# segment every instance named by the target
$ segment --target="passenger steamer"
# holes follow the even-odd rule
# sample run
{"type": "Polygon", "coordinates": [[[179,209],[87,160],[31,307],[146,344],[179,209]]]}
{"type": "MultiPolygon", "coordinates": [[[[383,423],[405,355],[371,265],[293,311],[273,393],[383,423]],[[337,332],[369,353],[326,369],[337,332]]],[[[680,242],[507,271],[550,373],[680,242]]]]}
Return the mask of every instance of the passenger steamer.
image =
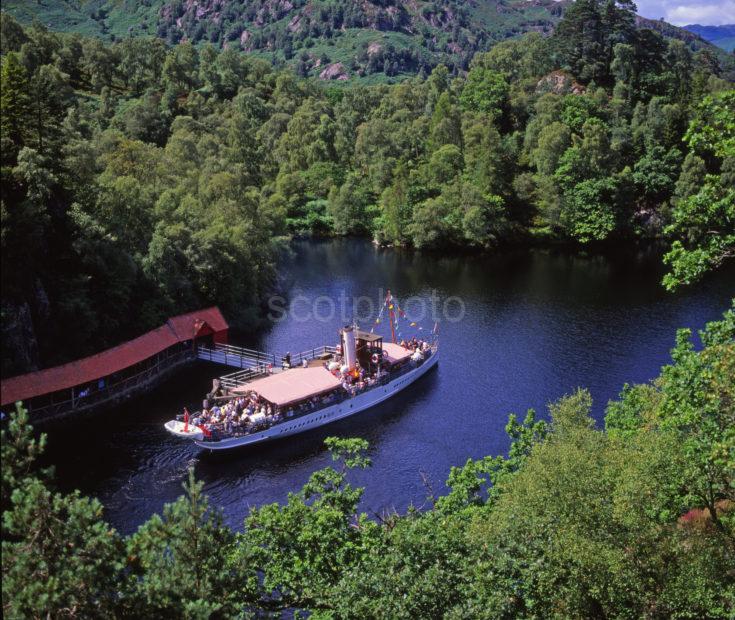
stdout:
{"type": "Polygon", "coordinates": [[[201,412],[179,416],[165,424],[166,430],[179,437],[191,439],[198,446],[214,452],[257,444],[306,432],[364,411],[394,396],[428,372],[438,361],[438,340],[435,328],[428,340],[411,339],[396,344],[394,301],[389,295],[386,301],[389,311],[392,342],[383,342],[383,336],[359,330],[356,326],[346,326],[340,332],[340,344],[336,347],[325,346],[293,359],[286,354],[282,368],[262,367],[251,373],[250,380],[215,390],[208,397],[201,412]]]}

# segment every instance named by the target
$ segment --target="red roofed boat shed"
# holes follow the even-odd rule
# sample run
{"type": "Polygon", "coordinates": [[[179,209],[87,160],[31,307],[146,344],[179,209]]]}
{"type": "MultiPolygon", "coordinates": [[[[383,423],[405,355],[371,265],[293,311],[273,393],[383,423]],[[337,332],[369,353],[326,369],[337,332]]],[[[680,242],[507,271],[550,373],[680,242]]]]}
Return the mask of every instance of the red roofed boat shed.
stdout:
{"type": "Polygon", "coordinates": [[[87,410],[95,406],[127,397],[156,380],[173,368],[196,358],[196,345],[227,344],[228,325],[217,306],[169,318],[164,325],[141,336],[94,355],[58,366],[2,380],[0,384],[1,404],[4,410],[22,400],[33,421],[52,418],[74,411],[87,410]]]}

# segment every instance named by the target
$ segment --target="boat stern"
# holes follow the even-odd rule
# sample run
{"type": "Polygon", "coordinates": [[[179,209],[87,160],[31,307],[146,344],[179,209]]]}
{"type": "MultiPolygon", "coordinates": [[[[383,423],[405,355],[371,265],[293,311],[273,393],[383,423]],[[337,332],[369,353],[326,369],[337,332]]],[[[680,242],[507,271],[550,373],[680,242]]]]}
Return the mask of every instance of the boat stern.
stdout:
{"type": "Polygon", "coordinates": [[[166,422],[164,426],[167,431],[176,437],[194,440],[201,440],[205,437],[203,431],[198,427],[191,424],[186,424],[178,420],[171,420],[166,422]]]}

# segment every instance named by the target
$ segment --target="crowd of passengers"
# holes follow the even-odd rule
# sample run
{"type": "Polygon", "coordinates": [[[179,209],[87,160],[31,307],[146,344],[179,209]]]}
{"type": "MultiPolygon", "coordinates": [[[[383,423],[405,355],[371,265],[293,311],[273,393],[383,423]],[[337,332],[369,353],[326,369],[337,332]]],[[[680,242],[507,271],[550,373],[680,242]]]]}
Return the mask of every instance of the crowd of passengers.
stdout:
{"type": "MultiPolygon", "coordinates": [[[[216,404],[212,405],[209,399],[204,401],[202,411],[193,416],[192,423],[210,433],[223,433],[227,435],[240,435],[267,427],[289,418],[307,413],[321,407],[329,406],[339,399],[335,393],[313,397],[303,402],[283,409],[262,400],[255,391],[248,394],[236,397],[220,405],[216,404]]],[[[357,362],[355,370],[350,372],[342,365],[343,359],[338,356],[330,362],[325,362],[325,367],[341,380],[343,389],[352,396],[367,388],[376,385],[380,376],[369,375],[365,368],[357,362]]],[[[416,338],[400,341],[401,346],[414,352],[413,359],[421,358],[430,351],[430,343],[416,338]]],[[[219,392],[217,387],[213,394],[219,392]]]]}
{"type": "Polygon", "coordinates": [[[431,347],[429,342],[413,337],[412,339],[406,340],[401,340],[399,345],[414,352],[419,352],[424,355],[428,353],[431,347]]]}
{"type": "Polygon", "coordinates": [[[268,427],[279,422],[314,410],[320,407],[330,405],[337,398],[334,394],[323,396],[316,396],[301,403],[282,408],[266,402],[254,391],[221,404],[211,404],[209,400],[204,401],[202,411],[197,413],[192,420],[193,424],[204,429],[208,432],[222,432],[228,435],[238,435],[268,427]]]}

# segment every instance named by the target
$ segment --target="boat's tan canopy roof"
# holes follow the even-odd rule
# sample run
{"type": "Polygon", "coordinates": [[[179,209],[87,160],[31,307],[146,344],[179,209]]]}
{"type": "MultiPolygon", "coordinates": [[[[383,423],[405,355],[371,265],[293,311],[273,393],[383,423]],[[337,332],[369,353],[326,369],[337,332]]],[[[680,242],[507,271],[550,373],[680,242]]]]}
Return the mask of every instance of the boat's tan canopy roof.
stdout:
{"type": "Polygon", "coordinates": [[[409,358],[412,354],[412,351],[397,344],[391,343],[383,343],[383,352],[387,357],[389,362],[393,364],[397,363],[409,358]]]}
{"type": "Polygon", "coordinates": [[[312,367],[308,368],[295,368],[280,372],[261,379],[256,380],[234,389],[233,392],[237,394],[243,394],[253,391],[272,404],[282,406],[304,400],[340,387],[341,382],[324,367],[312,367]]]}

